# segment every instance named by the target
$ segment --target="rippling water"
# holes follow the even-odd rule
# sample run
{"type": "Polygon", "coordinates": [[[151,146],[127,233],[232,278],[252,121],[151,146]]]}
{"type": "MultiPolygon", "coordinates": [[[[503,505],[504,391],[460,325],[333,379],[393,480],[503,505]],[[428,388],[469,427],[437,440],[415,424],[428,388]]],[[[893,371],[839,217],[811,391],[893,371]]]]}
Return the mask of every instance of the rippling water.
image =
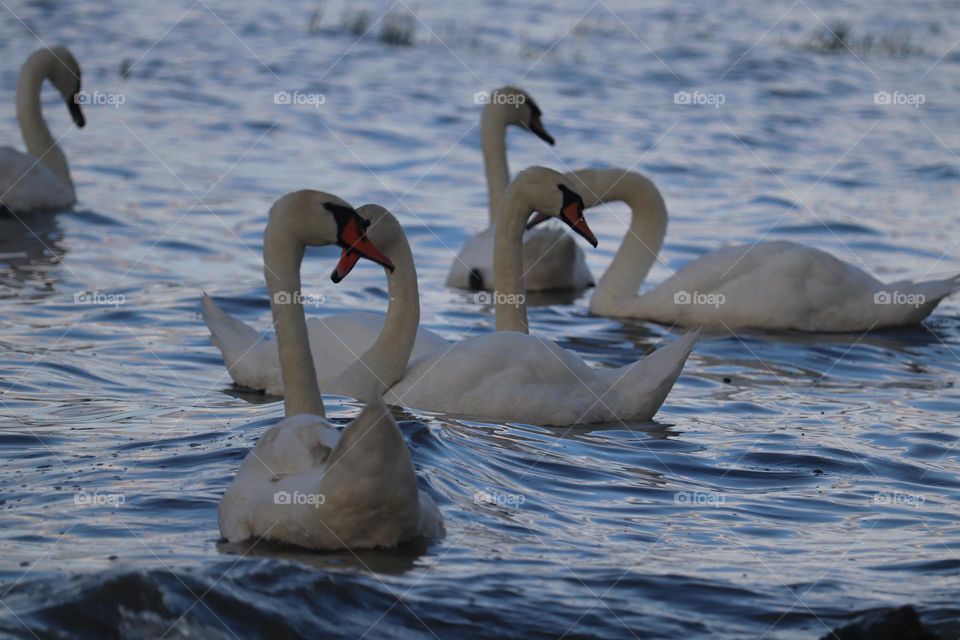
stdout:
{"type": "MultiPolygon", "coordinates": [[[[0,603],[0,635],[30,637],[462,637],[819,637],[865,610],[911,603],[946,637],[956,637],[960,623],[959,433],[960,299],[946,300],[923,327],[865,335],[705,335],[655,422],[566,429],[455,420],[429,414],[397,412],[422,480],[446,516],[448,537],[429,546],[388,552],[308,554],[262,544],[254,549],[218,543],[216,505],[241,460],[283,406],[233,389],[199,315],[199,293],[207,290],[243,319],[266,329],[269,313],[259,255],[266,210],[279,195],[304,186],[329,190],[356,204],[379,202],[398,214],[412,241],[420,275],[425,325],[452,339],[492,328],[491,311],[442,286],[453,252],[486,218],[474,92],[512,82],[534,94],[559,145],[553,150],[523,132],[510,133],[511,166],[633,166],[658,182],[672,214],[667,243],[651,283],[713,247],[763,237],[818,245],[889,280],[960,272],[960,142],[956,106],[960,93],[957,2],[935,0],[880,6],[869,2],[673,3],[478,2],[466,8],[434,0],[417,2],[410,47],[381,43],[379,23],[360,41],[341,25],[366,9],[373,24],[387,3],[125,2],[57,3],[39,0],[2,5],[0,136],[20,146],[12,102],[20,61],[42,41],[70,45],[83,66],[85,90],[125,96],[122,106],[88,106],[88,128],[76,131],[51,88],[46,113],[70,160],[81,203],[72,214],[0,221],[0,372],[0,603]],[[320,107],[274,105],[276,90],[323,93],[320,107]],[[848,48],[823,45],[824,24],[849,24],[848,48]],[[876,105],[877,91],[925,97],[923,105],[876,105]],[[696,92],[714,104],[675,105],[679,91],[696,92]],[[88,290],[108,296],[91,305],[76,296],[88,290]]],[[[602,366],[628,363],[660,341],[664,327],[587,316],[588,293],[571,304],[533,309],[532,328],[602,366]]],[[[381,270],[363,264],[339,287],[328,282],[332,251],[316,251],[303,268],[308,289],[327,298],[319,313],[386,305],[381,270]]],[[[588,213],[601,245],[587,255],[595,275],[607,265],[625,229],[627,209],[613,206],[588,213]]],[[[329,397],[330,416],[347,421],[359,410],[351,400],[329,397]]]]}

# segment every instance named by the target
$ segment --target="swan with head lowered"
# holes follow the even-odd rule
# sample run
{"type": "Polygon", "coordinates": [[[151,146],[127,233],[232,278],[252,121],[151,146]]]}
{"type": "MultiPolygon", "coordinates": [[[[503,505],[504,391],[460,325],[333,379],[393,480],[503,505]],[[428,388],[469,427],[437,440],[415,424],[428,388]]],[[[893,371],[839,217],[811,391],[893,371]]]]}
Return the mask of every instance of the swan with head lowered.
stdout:
{"type": "Polygon", "coordinates": [[[696,340],[696,332],[691,332],[658,351],[624,367],[604,369],[590,366],[577,355],[548,340],[529,335],[525,302],[522,239],[531,212],[559,218],[596,247],[596,240],[583,217],[583,201],[563,175],[542,167],[532,167],[518,174],[506,191],[496,227],[495,272],[496,333],[464,339],[436,352],[412,359],[403,377],[384,396],[392,404],[489,419],[547,425],[565,425],[649,419],[654,416],[674,384],[696,340]]]}
{"type": "MultiPolygon", "coordinates": [[[[447,341],[437,334],[419,326],[419,294],[416,271],[410,247],[402,228],[395,218],[383,208],[376,205],[364,205],[358,209],[362,217],[371,223],[366,235],[382,250],[396,268],[385,269],[389,301],[386,315],[370,312],[348,312],[310,319],[307,324],[313,360],[325,364],[317,373],[320,386],[331,393],[360,397],[369,381],[364,364],[368,361],[376,364],[377,373],[385,389],[401,378],[411,355],[417,357],[447,347],[447,341]],[[409,351],[392,352],[398,344],[409,351]],[[356,363],[362,353],[362,363],[356,363]]],[[[219,348],[233,380],[238,385],[280,396],[284,394],[283,381],[276,340],[272,337],[265,338],[256,330],[228,314],[205,293],[202,299],[202,315],[210,331],[213,344],[219,348]]],[[[356,260],[360,254],[346,254],[337,272],[352,266],[348,260],[356,260]]]]}
{"type": "Polygon", "coordinates": [[[80,86],[80,68],[73,55],[65,47],[42,48],[31,54],[23,65],[16,90],[16,105],[17,115],[27,152],[23,153],[11,147],[0,147],[0,210],[5,209],[16,214],[38,211],[57,211],[71,208],[76,202],[75,191],[65,155],[50,131],[43,117],[41,106],[41,89],[45,80],[49,80],[64,98],[75,124],[83,128],[85,120],[79,104],[80,86]]]}
{"type": "Polygon", "coordinates": [[[722,248],[708,253],[688,264],[664,282],[643,294],[637,293],[661,250],[667,228],[667,210],[658,188],[641,174],[617,169],[586,169],[565,174],[570,183],[584,195],[587,208],[603,202],[623,201],[632,209],[629,228],[614,258],[593,292],[589,311],[598,315],[635,318],[673,325],[706,326],[721,329],[750,328],[820,332],[858,332],[918,323],[931,313],[943,298],[960,287],[960,277],[919,282],[903,281],[885,284],[866,272],[818,249],[784,241],[768,241],[722,248]]]}
{"type": "MultiPolygon", "coordinates": [[[[541,110],[527,93],[517,88],[508,86],[495,90],[489,97],[481,116],[481,141],[488,192],[489,227],[466,241],[455,259],[448,274],[447,286],[477,290],[492,290],[494,275],[494,249],[497,219],[509,180],[506,146],[507,126],[515,125],[530,131],[549,144],[554,145],[554,139],[546,131],[541,120],[541,110]]],[[[582,251],[571,236],[559,227],[546,227],[527,232],[523,240],[523,260],[527,268],[525,282],[527,291],[578,290],[590,286],[593,282],[582,251]]]]}
{"type": "Polygon", "coordinates": [[[247,455],[221,501],[219,511],[220,534],[230,543],[259,538],[321,550],[391,547],[409,539],[438,537],[444,534],[442,516],[430,496],[418,488],[416,475],[402,435],[379,396],[384,387],[371,385],[365,409],[341,432],[326,420],[300,295],[300,268],[306,246],[338,244],[344,251],[333,277],[336,282],[343,278],[361,256],[392,268],[391,262],[365,235],[366,221],[349,205],[335,196],[315,191],[300,191],[282,197],[271,209],[264,239],[264,272],[269,291],[285,390],[285,417],[262,435],[253,450],[247,455]]]}

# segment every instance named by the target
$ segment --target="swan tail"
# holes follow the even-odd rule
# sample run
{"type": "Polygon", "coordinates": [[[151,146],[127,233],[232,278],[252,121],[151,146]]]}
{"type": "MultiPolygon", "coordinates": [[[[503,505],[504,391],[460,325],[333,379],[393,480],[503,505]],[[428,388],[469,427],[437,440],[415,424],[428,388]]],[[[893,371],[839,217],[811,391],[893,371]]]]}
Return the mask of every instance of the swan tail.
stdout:
{"type": "Polygon", "coordinates": [[[940,280],[926,281],[913,284],[916,291],[922,294],[931,301],[934,305],[952,293],[960,289],[960,273],[952,277],[940,280]]]}
{"type": "Polygon", "coordinates": [[[895,316],[890,323],[894,325],[918,323],[929,315],[945,297],[960,289],[960,273],[950,278],[919,282],[904,281],[893,283],[875,294],[874,302],[882,301],[883,305],[888,306],[895,316]]]}
{"type": "Polygon", "coordinates": [[[617,415],[619,419],[650,420],[655,415],[671,391],[696,343],[700,333],[699,328],[686,333],[672,343],[626,367],[627,371],[623,374],[623,369],[615,370],[616,381],[611,388],[609,394],[611,401],[609,405],[616,413],[620,413],[616,407],[624,408],[623,415],[617,415]]]}
{"type": "Polygon", "coordinates": [[[257,331],[224,311],[211,297],[204,293],[202,297],[201,314],[211,334],[211,343],[220,350],[232,378],[237,384],[255,389],[262,389],[266,388],[260,380],[255,362],[257,354],[253,353],[261,338],[257,331]]]}

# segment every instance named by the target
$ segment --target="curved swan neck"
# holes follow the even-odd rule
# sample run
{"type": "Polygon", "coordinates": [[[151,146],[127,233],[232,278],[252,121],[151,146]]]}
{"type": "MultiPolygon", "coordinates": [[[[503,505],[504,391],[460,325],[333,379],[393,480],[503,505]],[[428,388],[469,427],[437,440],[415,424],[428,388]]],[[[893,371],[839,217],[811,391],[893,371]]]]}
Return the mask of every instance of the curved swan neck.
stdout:
{"type": "Polygon", "coordinates": [[[612,262],[600,280],[593,295],[594,300],[601,303],[606,297],[619,300],[634,298],[653,265],[662,247],[666,232],[668,216],[664,201],[657,187],[643,175],[618,169],[577,170],[567,175],[574,184],[582,187],[581,193],[587,208],[606,202],[622,201],[631,208],[631,219],[629,228],[612,262]]]}
{"type": "Polygon", "coordinates": [[[271,216],[265,231],[263,255],[264,259],[264,272],[277,339],[281,372],[285,393],[285,416],[304,414],[326,416],[311,353],[305,316],[300,294],[301,284],[300,270],[306,244],[298,239],[295,228],[288,220],[279,220],[271,216]]]}
{"type": "Polygon", "coordinates": [[[413,349],[420,321],[419,291],[416,270],[410,246],[405,235],[401,230],[387,254],[396,267],[392,273],[386,269],[389,301],[383,328],[373,345],[362,355],[358,364],[374,376],[377,387],[370,397],[379,397],[403,376],[413,349]]]}
{"type": "Polygon", "coordinates": [[[491,225],[496,224],[499,211],[504,199],[504,194],[509,182],[509,172],[506,147],[506,132],[507,124],[502,111],[497,104],[490,103],[485,106],[481,119],[481,142],[488,193],[488,207],[489,221],[491,225]]]}
{"type": "Polygon", "coordinates": [[[42,51],[29,57],[22,68],[17,85],[16,98],[17,116],[25,145],[29,154],[40,160],[61,180],[73,190],[73,185],[66,158],[53,137],[43,117],[41,103],[41,94],[42,86],[53,65],[57,63],[56,58],[48,51],[42,51]]]}
{"type": "Polygon", "coordinates": [[[503,214],[496,226],[494,246],[494,301],[496,305],[496,331],[515,331],[523,333],[529,333],[523,279],[522,240],[526,222],[533,209],[524,199],[515,182],[504,194],[505,200],[503,214]]]}

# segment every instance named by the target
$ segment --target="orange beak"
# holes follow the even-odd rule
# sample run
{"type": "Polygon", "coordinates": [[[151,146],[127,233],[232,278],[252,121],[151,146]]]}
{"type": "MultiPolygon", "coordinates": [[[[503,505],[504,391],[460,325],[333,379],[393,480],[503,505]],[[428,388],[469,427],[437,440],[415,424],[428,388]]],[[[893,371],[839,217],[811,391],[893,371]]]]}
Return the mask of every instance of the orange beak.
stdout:
{"type": "MultiPolygon", "coordinates": [[[[583,237],[594,247],[598,247],[598,241],[592,231],[588,226],[579,203],[575,202],[566,206],[561,212],[560,219],[569,226],[577,233],[583,237]]],[[[539,224],[553,217],[543,213],[537,213],[527,225],[526,229],[530,229],[539,224]]]]}
{"type": "Polygon", "coordinates": [[[589,227],[583,214],[582,203],[572,203],[562,209],[560,218],[576,232],[584,238],[594,247],[598,247],[598,241],[592,231],[589,227]]]}
{"type": "Polygon", "coordinates": [[[535,115],[530,120],[528,126],[529,130],[542,140],[552,146],[555,142],[554,138],[547,132],[541,121],[539,116],[535,115]]]}
{"type": "Polygon", "coordinates": [[[330,278],[337,284],[346,277],[362,256],[392,271],[396,268],[390,259],[366,237],[365,227],[362,226],[362,218],[356,217],[348,222],[341,234],[341,245],[343,249],[340,259],[330,278]]]}

